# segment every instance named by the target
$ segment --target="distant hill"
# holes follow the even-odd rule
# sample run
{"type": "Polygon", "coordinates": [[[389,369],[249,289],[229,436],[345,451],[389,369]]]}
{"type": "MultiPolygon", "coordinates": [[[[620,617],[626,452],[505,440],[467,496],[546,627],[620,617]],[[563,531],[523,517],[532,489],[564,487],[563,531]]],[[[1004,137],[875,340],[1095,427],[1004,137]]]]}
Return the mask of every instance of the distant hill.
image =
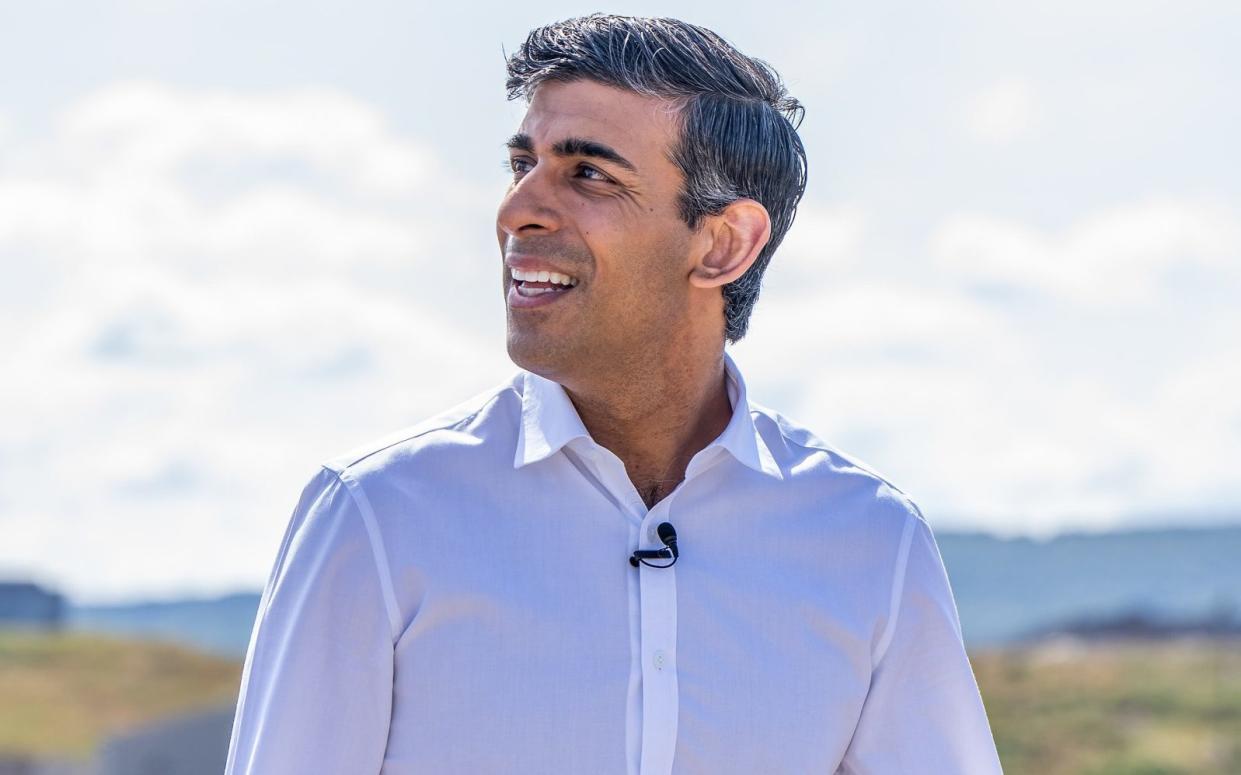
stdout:
{"type": "Polygon", "coordinates": [[[72,629],[176,642],[195,647],[201,651],[222,656],[244,656],[257,612],[260,594],[256,592],[233,594],[216,598],[151,601],[101,606],[68,606],[66,625],[72,629]]]}
{"type": "MultiPolygon", "coordinates": [[[[1163,529],[1093,534],[1066,534],[1043,542],[1029,539],[1002,539],[983,533],[935,532],[953,588],[967,645],[972,647],[1010,643],[1069,622],[1079,629],[1084,621],[1145,613],[1154,618],[1220,618],[1241,603],[1241,525],[1229,527],[1163,529]]],[[[212,599],[176,600],[104,606],[70,606],[67,615],[68,627],[179,641],[219,655],[244,656],[260,598],[256,591],[212,599]]]]}
{"type": "Polygon", "coordinates": [[[982,533],[935,533],[953,588],[968,645],[1002,644],[1065,622],[1079,626],[1089,617],[1109,618],[1142,611],[1157,619],[1218,618],[1241,604],[1241,527],[1160,529],[1092,534],[1065,534],[1043,542],[1029,539],[1000,539],[982,533]]]}

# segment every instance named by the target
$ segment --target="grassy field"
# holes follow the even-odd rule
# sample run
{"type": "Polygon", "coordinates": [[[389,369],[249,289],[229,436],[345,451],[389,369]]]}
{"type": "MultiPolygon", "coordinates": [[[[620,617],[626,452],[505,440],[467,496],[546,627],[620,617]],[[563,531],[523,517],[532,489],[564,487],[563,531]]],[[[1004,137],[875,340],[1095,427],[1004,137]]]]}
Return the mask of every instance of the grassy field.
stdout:
{"type": "Polygon", "coordinates": [[[1179,775],[1183,774],[1234,775],[1241,773],[1241,644],[1204,641],[1157,644],[1133,642],[1083,646],[1064,641],[1030,648],[971,652],[971,659],[1007,775],[1179,775]]]}
{"type": "Polygon", "coordinates": [[[108,735],[170,714],[235,701],[240,679],[240,664],[232,660],[206,656],[178,646],[79,634],[45,635],[0,629],[0,754],[88,758],[108,735]]]}
{"type": "MultiPolygon", "coordinates": [[[[1236,775],[1241,772],[1241,643],[1184,642],[1175,644],[1112,643],[1088,646],[1063,642],[1035,647],[971,651],[971,659],[1007,775],[1236,775]]],[[[86,758],[108,734],[177,712],[234,702],[240,676],[239,662],[202,655],[176,646],[87,635],[37,635],[0,631],[0,753],[86,758]]]]}

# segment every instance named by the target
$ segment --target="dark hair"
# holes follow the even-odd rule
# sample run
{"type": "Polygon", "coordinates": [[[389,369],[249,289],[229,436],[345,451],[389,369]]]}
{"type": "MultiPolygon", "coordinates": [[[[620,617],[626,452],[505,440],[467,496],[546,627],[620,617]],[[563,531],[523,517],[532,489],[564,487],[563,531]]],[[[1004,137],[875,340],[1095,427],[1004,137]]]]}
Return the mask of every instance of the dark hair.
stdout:
{"type": "Polygon", "coordinates": [[[542,81],[591,80],[642,94],[673,100],[680,106],[681,135],[669,158],[683,173],[685,184],[679,200],[680,216],[692,230],[699,229],[703,216],[719,214],[729,203],[741,198],[753,198],[766,208],[772,221],[769,240],[747,272],[724,287],[726,340],[734,343],[745,335],[766,266],[791,225],[806,184],[806,154],[796,130],[805,114],[802,105],[788,94],[778,74],[766,62],[742,54],[711,30],[674,19],[615,16],[597,13],[536,28],[507,61],[507,90],[509,100],[524,96],[528,102],[542,81]]]}

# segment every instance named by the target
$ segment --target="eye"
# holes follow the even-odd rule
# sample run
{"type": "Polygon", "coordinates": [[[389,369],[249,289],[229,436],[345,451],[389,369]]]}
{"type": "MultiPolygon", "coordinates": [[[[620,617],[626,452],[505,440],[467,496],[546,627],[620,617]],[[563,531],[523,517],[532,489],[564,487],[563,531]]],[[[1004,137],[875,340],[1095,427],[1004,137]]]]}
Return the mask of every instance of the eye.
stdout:
{"type": "Polygon", "coordinates": [[[515,174],[526,170],[520,168],[520,165],[527,163],[527,160],[521,157],[513,157],[502,161],[501,164],[505,170],[515,174]]]}
{"type": "Polygon", "coordinates": [[[579,170],[591,173],[598,176],[598,177],[592,179],[604,182],[610,182],[610,179],[605,174],[594,168],[584,164],[579,166],[579,170]]]}

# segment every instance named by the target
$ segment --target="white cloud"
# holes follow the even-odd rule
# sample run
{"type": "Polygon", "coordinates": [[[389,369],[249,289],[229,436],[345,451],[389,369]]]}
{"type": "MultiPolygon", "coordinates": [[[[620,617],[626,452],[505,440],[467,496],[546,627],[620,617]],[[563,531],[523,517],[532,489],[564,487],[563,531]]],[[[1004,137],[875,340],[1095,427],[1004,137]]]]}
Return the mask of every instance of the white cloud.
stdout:
{"type": "Polygon", "coordinates": [[[121,170],[127,176],[162,175],[186,164],[234,166],[259,157],[272,166],[284,161],[302,165],[315,174],[331,176],[334,182],[372,193],[407,193],[432,183],[433,158],[431,153],[395,135],[374,107],[339,92],[310,88],[267,94],[243,94],[227,91],[189,92],[156,83],[125,83],[102,89],[79,102],[61,117],[59,142],[71,148],[73,157],[84,155],[93,163],[91,171],[102,175],[121,170]]]}
{"type": "Polygon", "coordinates": [[[499,315],[498,285],[477,251],[493,237],[468,233],[483,214],[481,191],[448,178],[422,146],[393,132],[378,112],[355,100],[322,89],[255,94],[187,91],[150,83],[103,88],[68,109],[45,138],[0,157],[0,256],[5,274],[0,319],[8,346],[0,419],[6,429],[0,472],[0,568],[38,565],[73,594],[96,599],[180,586],[207,589],[258,583],[267,569],[296,494],[318,461],[454,403],[511,373],[500,338],[479,335],[499,315]]]}
{"type": "Polygon", "coordinates": [[[828,204],[806,200],[799,205],[793,224],[772,259],[779,264],[779,273],[782,279],[794,283],[808,279],[813,280],[828,272],[844,271],[860,263],[866,232],[870,226],[870,217],[859,206],[852,204],[828,204]]]}
{"type": "Polygon", "coordinates": [[[942,268],[959,274],[966,281],[1033,290],[1082,305],[1131,305],[1148,303],[1159,295],[1171,269],[1203,266],[1235,280],[1241,251],[1241,237],[1235,209],[1217,203],[1164,200],[1152,200],[1120,207],[1085,218],[1060,235],[1049,235],[1013,221],[975,214],[963,214],[948,218],[932,238],[931,251],[942,268]]]}
{"type": "Polygon", "coordinates": [[[1241,331],[1241,308],[1225,300],[1241,296],[1235,223],[1224,206],[1164,200],[1122,206],[1086,216],[1062,234],[1049,235],[1022,223],[972,215],[950,216],[931,230],[924,250],[936,263],[903,262],[899,272],[867,241],[858,249],[881,262],[770,285],[756,309],[750,335],[734,351],[754,382],[756,397],[817,429],[826,441],[875,465],[918,500],[936,524],[974,527],[1004,534],[1046,536],[1065,529],[1109,529],[1146,515],[1216,511],[1241,499],[1241,485],[1233,470],[1241,452],[1241,357],[1236,338],[1219,331],[1241,331]],[[1200,284],[1211,285],[1219,303],[1201,292],[1200,284]]]}
{"type": "Polygon", "coordinates": [[[1005,81],[993,84],[973,95],[965,105],[962,115],[962,123],[967,134],[977,141],[994,144],[1007,144],[1027,137],[1035,130],[1040,119],[1038,104],[1031,86],[1023,81],[1005,81]]]}
{"type": "Polygon", "coordinates": [[[738,349],[739,363],[750,368],[758,400],[774,394],[778,408],[817,430],[828,443],[875,466],[918,501],[933,524],[984,529],[1001,534],[1047,536],[1065,529],[1118,528],[1138,515],[1212,511],[1241,497],[1234,467],[1241,454],[1241,411],[1233,395],[1241,395],[1241,373],[1215,364],[1172,375],[1149,397],[1125,397],[1122,378],[1076,375],[1039,361],[1036,353],[1013,347],[992,349],[928,332],[924,352],[849,348],[833,342],[791,342],[777,336],[762,336],[738,349]]]}

